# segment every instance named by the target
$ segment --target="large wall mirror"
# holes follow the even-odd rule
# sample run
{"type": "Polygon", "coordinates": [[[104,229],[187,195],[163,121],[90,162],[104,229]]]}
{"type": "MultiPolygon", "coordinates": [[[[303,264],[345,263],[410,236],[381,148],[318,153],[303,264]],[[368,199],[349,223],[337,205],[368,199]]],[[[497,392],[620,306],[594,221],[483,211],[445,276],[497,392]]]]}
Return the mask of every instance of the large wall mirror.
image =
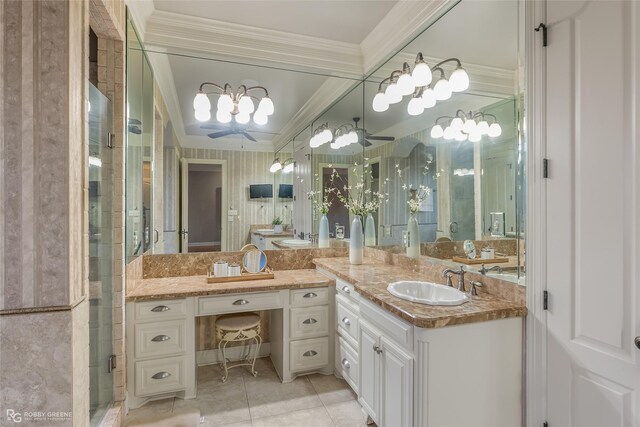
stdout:
{"type": "MultiPolygon", "coordinates": [[[[143,253],[166,253],[238,250],[247,243],[254,243],[262,249],[286,249],[296,245],[316,246],[322,215],[327,217],[331,245],[349,241],[354,214],[339,198],[360,188],[369,207],[363,214],[372,223],[376,234],[366,244],[395,253],[407,253],[409,224],[417,224],[419,247],[410,256],[438,258],[445,262],[464,253],[463,241],[472,241],[478,252],[486,248],[509,260],[503,266],[503,278],[524,283],[524,193],[526,142],[523,131],[524,103],[520,2],[484,2],[460,1],[383,64],[364,76],[313,72],[252,61],[235,62],[198,53],[180,52],[140,45],[131,27],[129,31],[127,73],[129,134],[127,152],[127,254],[130,258],[143,253]],[[219,113],[220,90],[237,94],[240,86],[260,88],[251,91],[253,107],[247,117],[229,120],[229,111],[219,113]],[[416,61],[427,64],[432,78],[428,86],[422,64],[409,91],[393,89],[383,98],[378,95],[416,69],[416,61]],[[273,114],[265,116],[260,102],[267,94],[273,103],[273,114]],[[442,75],[448,79],[449,88],[438,83],[442,75]],[[201,89],[208,100],[194,99],[201,89]],[[458,69],[466,71],[468,86],[458,69]]],[[[230,100],[228,107],[240,112],[240,105],[230,100]]]]}

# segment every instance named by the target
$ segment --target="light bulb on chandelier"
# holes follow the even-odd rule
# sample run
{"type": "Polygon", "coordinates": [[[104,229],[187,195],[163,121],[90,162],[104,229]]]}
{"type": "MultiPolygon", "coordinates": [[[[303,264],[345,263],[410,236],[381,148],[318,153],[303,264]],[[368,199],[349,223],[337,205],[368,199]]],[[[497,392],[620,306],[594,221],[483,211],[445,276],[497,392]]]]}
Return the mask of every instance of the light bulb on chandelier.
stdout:
{"type": "Polygon", "coordinates": [[[274,113],[274,106],[272,101],[269,97],[268,92],[263,86],[255,86],[249,87],[242,85],[234,92],[228,83],[222,86],[210,82],[206,82],[201,84],[198,92],[193,100],[194,114],[195,118],[200,121],[208,121],[211,117],[211,102],[208,95],[218,95],[218,99],[216,105],[216,120],[222,123],[229,123],[233,119],[240,124],[248,124],[251,120],[251,114],[253,114],[253,122],[259,125],[265,125],[268,121],[268,117],[274,113]],[[214,88],[210,91],[205,93],[204,89],[209,86],[214,88]],[[253,99],[259,100],[258,108],[256,108],[253,99]],[[255,95],[256,91],[262,92],[261,99],[260,94],[255,95]]]}
{"type": "Polygon", "coordinates": [[[443,138],[447,140],[456,140],[461,142],[467,140],[471,142],[477,142],[481,141],[483,135],[487,135],[492,138],[500,136],[502,131],[496,117],[492,114],[480,112],[472,112],[466,113],[459,109],[453,117],[448,116],[444,116],[437,118],[430,134],[433,139],[443,138]],[[443,130],[441,123],[445,123],[446,120],[447,127],[443,130]],[[493,119],[490,126],[487,118],[493,119]]]}

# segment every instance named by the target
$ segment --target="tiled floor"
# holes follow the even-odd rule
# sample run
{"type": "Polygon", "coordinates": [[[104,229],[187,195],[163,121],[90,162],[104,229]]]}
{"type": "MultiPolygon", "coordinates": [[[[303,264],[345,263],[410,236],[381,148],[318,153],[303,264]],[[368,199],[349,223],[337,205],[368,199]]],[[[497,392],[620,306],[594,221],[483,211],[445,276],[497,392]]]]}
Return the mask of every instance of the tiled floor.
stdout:
{"type": "Polygon", "coordinates": [[[314,427],[334,426],[341,427],[364,427],[366,418],[357,401],[356,396],[346,382],[333,376],[326,376],[317,374],[301,377],[288,384],[281,384],[269,358],[261,358],[255,364],[259,373],[255,378],[243,368],[231,369],[228,382],[221,383],[218,365],[200,367],[198,371],[198,383],[197,398],[192,400],[168,399],[149,403],[138,409],[130,411],[125,420],[125,425],[133,420],[186,409],[198,409],[205,421],[199,426],[210,427],[216,426],[239,427],[265,427],[269,426],[314,427]]]}

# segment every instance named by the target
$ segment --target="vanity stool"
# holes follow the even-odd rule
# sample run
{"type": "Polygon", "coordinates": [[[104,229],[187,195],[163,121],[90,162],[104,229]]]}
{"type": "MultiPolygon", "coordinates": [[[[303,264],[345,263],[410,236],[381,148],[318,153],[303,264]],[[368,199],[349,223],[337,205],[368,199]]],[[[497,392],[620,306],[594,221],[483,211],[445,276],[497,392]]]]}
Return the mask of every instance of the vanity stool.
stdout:
{"type": "Polygon", "coordinates": [[[236,313],[219,316],[215,322],[216,337],[220,348],[222,352],[223,362],[222,360],[223,370],[222,382],[226,382],[228,375],[228,370],[238,366],[251,366],[251,373],[257,377],[257,371],[255,371],[255,363],[260,347],[262,340],[261,336],[260,317],[257,313],[236,313]],[[252,340],[256,342],[256,348],[253,358],[250,357],[250,349],[248,349],[246,358],[244,359],[247,363],[240,362],[229,366],[226,356],[226,347],[229,342],[243,342],[252,340]]]}

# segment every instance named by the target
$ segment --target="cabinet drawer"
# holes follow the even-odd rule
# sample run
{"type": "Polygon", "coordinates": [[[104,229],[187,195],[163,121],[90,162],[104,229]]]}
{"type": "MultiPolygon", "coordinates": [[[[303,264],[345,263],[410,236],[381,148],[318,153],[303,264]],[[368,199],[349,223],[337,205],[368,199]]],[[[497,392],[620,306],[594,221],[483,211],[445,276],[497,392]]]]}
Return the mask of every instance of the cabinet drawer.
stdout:
{"type": "Polygon", "coordinates": [[[144,396],[168,392],[178,391],[185,389],[185,357],[175,357],[139,362],[135,362],[135,392],[136,396],[144,396]]]}
{"type": "Polygon", "coordinates": [[[327,304],[328,302],[328,287],[323,287],[321,288],[316,288],[302,289],[294,290],[290,291],[290,304],[297,307],[304,306],[309,306],[327,304]]]}
{"type": "Polygon", "coordinates": [[[328,350],[329,344],[328,337],[310,339],[294,341],[290,342],[290,370],[293,372],[308,370],[327,366],[329,362],[329,357],[328,350]]]}
{"type": "Polygon", "coordinates": [[[362,300],[360,304],[360,311],[361,317],[368,320],[384,332],[394,341],[410,350],[413,350],[413,326],[401,319],[389,313],[384,309],[367,301],[362,300]]]}
{"type": "Polygon", "coordinates": [[[347,307],[340,299],[338,299],[336,307],[337,324],[339,332],[344,335],[349,335],[356,343],[358,339],[358,326],[359,320],[358,316],[349,309],[347,307]]]}
{"type": "Polygon", "coordinates": [[[290,338],[294,339],[309,338],[321,336],[327,336],[329,331],[328,306],[319,306],[304,308],[294,308],[290,309],[290,338]]]}
{"type": "Polygon", "coordinates": [[[140,302],[135,302],[135,320],[144,322],[151,321],[176,319],[177,318],[185,318],[187,309],[186,299],[181,299],[177,300],[164,300],[140,302]]]}
{"type": "Polygon", "coordinates": [[[357,300],[357,294],[352,284],[338,278],[336,281],[336,288],[338,295],[342,295],[348,299],[357,300]]]}
{"type": "Polygon", "coordinates": [[[280,292],[267,292],[263,293],[232,294],[228,295],[205,297],[199,297],[197,304],[197,316],[222,314],[226,313],[273,309],[282,307],[282,300],[280,292]]]}
{"type": "Polygon", "coordinates": [[[136,359],[164,356],[168,356],[180,354],[186,352],[186,346],[185,342],[186,336],[186,320],[176,320],[171,321],[137,324],[135,326],[135,348],[134,355],[136,359]]]}
{"type": "Polygon", "coordinates": [[[359,386],[358,379],[359,368],[358,365],[358,354],[348,342],[341,338],[338,338],[338,343],[336,365],[336,369],[357,394],[359,386]]]}

